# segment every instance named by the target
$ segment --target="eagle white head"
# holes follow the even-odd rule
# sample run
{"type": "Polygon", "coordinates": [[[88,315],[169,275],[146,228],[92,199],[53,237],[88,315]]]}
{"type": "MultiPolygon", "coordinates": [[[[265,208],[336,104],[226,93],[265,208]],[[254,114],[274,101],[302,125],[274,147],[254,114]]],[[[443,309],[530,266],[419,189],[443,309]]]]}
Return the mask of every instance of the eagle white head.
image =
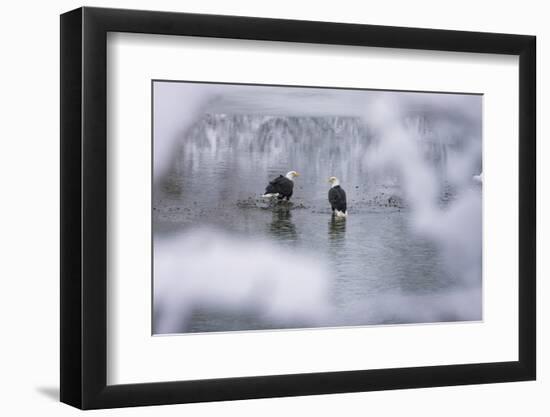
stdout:
{"type": "Polygon", "coordinates": [[[483,173],[478,174],[480,175],[474,175],[472,178],[474,182],[481,184],[483,183],[483,173]]]}
{"type": "Polygon", "coordinates": [[[329,177],[328,181],[331,185],[331,187],[334,187],[340,184],[338,178],[334,176],[330,176],[332,177],[329,177]]]}
{"type": "Polygon", "coordinates": [[[286,174],[286,178],[290,179],[288,180],[292,180],[296,177],[300,175],[298,172],[294,171],[290,171],[286,174]]]}

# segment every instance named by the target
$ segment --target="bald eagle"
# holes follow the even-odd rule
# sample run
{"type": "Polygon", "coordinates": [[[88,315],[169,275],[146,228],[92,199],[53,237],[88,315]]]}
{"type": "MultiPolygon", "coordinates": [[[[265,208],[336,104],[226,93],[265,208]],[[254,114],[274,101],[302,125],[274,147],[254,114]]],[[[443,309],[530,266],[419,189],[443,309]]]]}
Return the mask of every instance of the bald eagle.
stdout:
{"type": "Polygon", "coordinates": [[[289,171],[285,176],[281,175],[269,182],[262,197],[270,198],[271,197],[276,197],[280,200],[286,198],[288,202],[293,193],[293,188],[294,184],[293,179],[300,175],[295,171],[289,171]]]}
{"type": "Polygon", "coordinates": [[[340,187],[338,178],[331,176],[328,181],[332,185],[328,193],[328,197],[333,213],[336,217],[340,217],[344,218],[347,217],[347,207],[346,194],[343,188],[340,187]]]}

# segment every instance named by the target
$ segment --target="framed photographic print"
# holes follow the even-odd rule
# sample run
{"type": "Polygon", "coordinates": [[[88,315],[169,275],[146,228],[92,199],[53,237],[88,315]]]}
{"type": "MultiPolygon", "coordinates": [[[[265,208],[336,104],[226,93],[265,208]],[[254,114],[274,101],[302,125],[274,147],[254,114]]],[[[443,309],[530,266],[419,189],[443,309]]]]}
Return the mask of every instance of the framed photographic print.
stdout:
{"type": "Polygon", "coordinates": [[[61,401],[85,409],[531,380],[536,376],[535,253],[536,242],[535,143],[535,37],[528,36],[242,17],[92,8],[81,8],[61,15],[61,401]]]}

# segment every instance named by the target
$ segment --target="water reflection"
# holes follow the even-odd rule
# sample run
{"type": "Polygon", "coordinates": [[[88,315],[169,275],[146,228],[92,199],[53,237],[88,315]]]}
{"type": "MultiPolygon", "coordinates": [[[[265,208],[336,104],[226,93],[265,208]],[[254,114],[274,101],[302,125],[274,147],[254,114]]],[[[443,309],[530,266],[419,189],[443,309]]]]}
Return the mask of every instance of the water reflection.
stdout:
{"type": "Polygon", "coordinates": [[[332,242],[341,242],[345,239],[346,225],[346,218],[339,218],[332,214],[331,218],[328,224],[329,228],[328,232],[329,238],[332,242]]]}
{"type": "Polygon", "coordinates": [[[297,234],[296,227],[292,220],[292,214],[290,208],[289,203],[280,202],[273,208],[272,219],[269,228],[270,233],[275,237],[282,240],[292,242],[296,242],[297,238],[297,234]]]}

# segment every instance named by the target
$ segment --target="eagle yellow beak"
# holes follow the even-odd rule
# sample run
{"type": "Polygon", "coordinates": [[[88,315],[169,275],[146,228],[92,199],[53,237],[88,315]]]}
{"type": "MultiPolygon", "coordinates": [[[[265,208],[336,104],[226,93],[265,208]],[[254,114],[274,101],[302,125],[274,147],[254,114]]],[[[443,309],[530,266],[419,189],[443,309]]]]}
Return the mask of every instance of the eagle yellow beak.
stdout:
{"type": "Polygon", "coordinates": [[[295,176],[299,176],[301,175],[297,172],[295,172],[295,176]]]}

